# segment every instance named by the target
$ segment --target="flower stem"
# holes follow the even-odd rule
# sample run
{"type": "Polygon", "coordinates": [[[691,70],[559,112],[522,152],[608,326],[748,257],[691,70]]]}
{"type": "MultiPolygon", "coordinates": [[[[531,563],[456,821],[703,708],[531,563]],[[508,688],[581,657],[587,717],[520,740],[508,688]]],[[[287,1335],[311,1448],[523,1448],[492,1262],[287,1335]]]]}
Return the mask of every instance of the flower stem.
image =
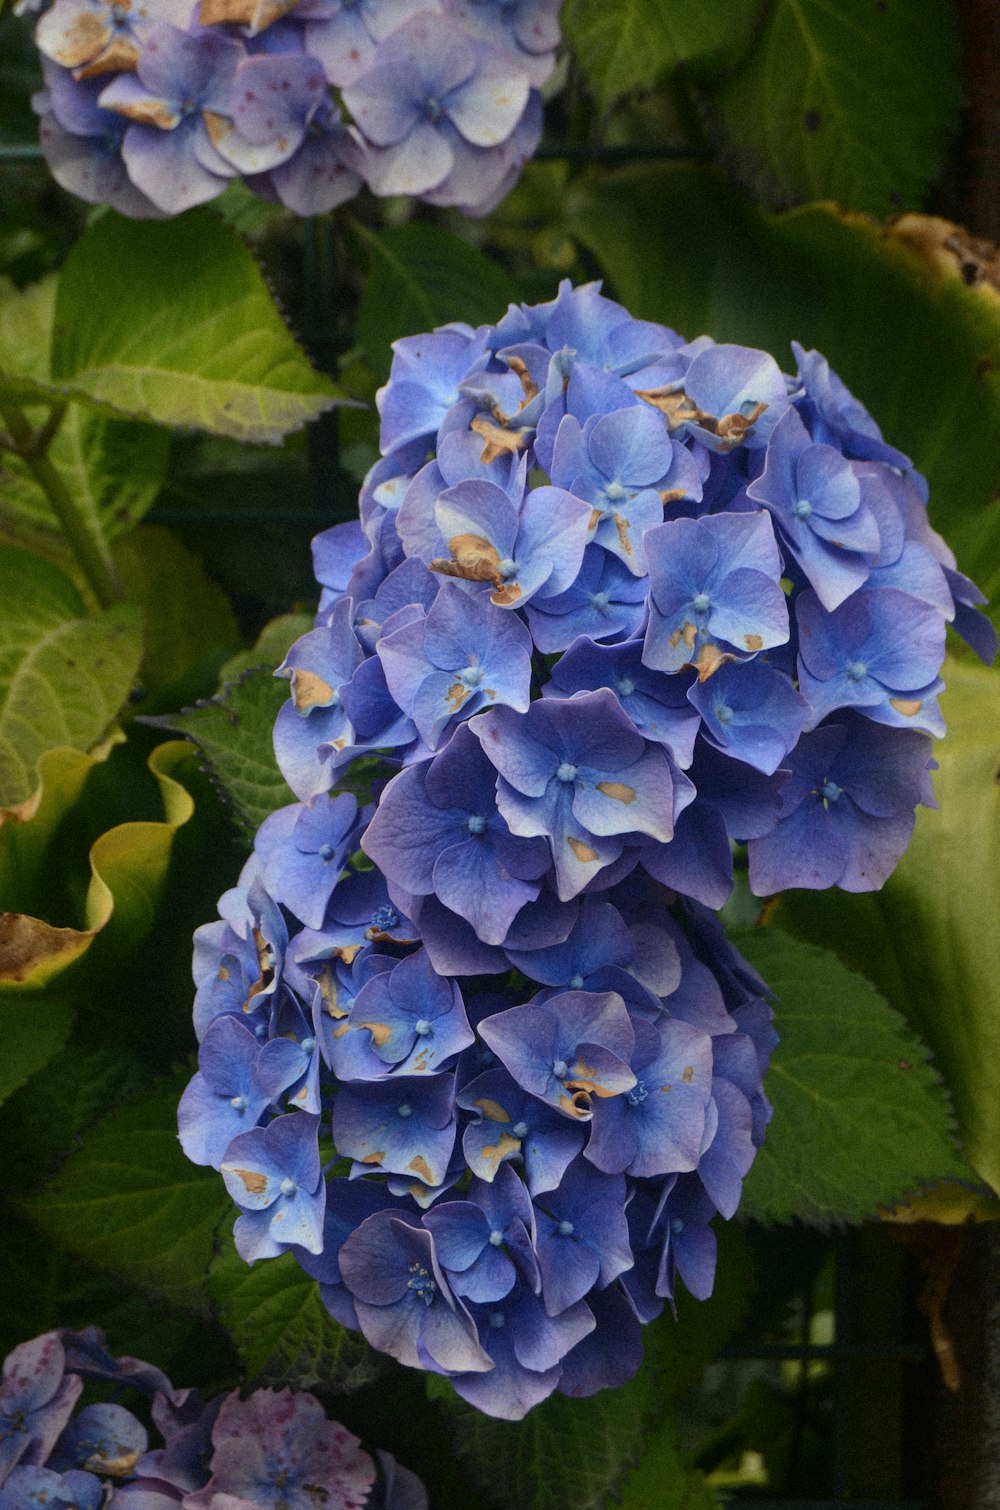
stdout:
{"type": "Polygon", "coordinates": [[[22,408],[16,404],[0,403],[0,413],[12,451],[22,459],[45,494],[73,551],[82,572],[101,606],[107,607],[123,598],[124,591],[105,540],[88,523],[60,472],[47,455],[47,447],[56,431],[63,411],[57,408],[38,432],[34,431],[22,408]]]}

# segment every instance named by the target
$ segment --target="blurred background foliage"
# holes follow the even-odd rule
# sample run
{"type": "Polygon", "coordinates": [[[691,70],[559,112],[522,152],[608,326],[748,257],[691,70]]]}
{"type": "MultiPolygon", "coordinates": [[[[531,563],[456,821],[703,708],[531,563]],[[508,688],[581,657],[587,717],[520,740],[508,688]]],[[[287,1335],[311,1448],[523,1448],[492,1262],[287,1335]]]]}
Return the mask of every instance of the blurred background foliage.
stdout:
{"type": "Polygon", "coordinates": [[[90,211],[56,188],[36,154],[30,96],[41,80],[28,19],[0,14],[0,427],[0,989],[4,1247],[0,1263],[0,1352],[53,1325],[102,1324],[113,1344],[206,1389],[287,1379],[325,1394],[342,1420],[423,1473],[441,1510],[477,1494],[487,1506],[705,1506],[719,1498],[971,1505],[997,1459],[983,1380],[1000,1369],[997,1215],[1000,1210],[1000,798],[996,781],[1000,672],[980,670],[955,647],[936,784],[941,810],[921,812],[912,849],[879,896],[791,894],[763,911],[743,886],[727,909],[741,944],[775,987],[781,1043],[767,1087],[778,1111],[739,1217],[722,1233],[717,1294],[650,1329],[647,1364],[631,1386],[581,1403],[554,1397],[517,1427],[487,1420],[367,1350],[333,1323],[295,1265],[246,1269],[233,1254],[222,1182],[179,1154],[173,1112],[191,1063],[189,935],[235,878],[259,819],[291,798],[271,759],[269,729],[285,688],[270,673],[315,606],[309,536],[355,514],[358,483],[378,453],[374,392],[387,375],[392,340],[450,320],[495,321],[509,299],[550,299],[560,278],[598,279],[637,316],[768,349],[787,368],[790,338],[818,347],[930,481],[930,515],[1000,615],[1000,253],[1000,136],[994,103],[1000,17],[986,0],[854,0],[565,0],[563,59],[547,90],[544,145],[508,198],[485,220],[369,197],[322,221],[300,222],[234,184],[218,202],[170,224],[136,225],[90,211]],[[210,350],[198,314],[208,305],[230,311],[210,350]],[[186,342],[158,346],[155,315],[169,309],[186,342]]]}

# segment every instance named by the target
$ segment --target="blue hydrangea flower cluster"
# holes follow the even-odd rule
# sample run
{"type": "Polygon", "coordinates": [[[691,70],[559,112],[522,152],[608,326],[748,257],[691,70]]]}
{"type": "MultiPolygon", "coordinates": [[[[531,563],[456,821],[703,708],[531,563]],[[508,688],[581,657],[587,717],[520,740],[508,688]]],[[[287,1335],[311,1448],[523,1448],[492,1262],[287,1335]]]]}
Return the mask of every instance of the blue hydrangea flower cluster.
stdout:
{"type": "Polygon", "coordinates": [[[379,396],[384,454],[362,488],[360,522],[332,527],[313,544],[322,597],[315,623],[279,668],[291,691],[274,729],[277,759],[298,801],[264,821],[242,877],[195,939],[199,1068],[180,1105],[180,1140],[193,1161],[218,1167],[238,1207],[236,1247],[249,1262],[292,1249],[336,1318],[405,1364],[446,1375],[463,1397],[492,1415],[516,1419],[554,1390],[581,1396],[628,1379],[641,1361],[641,1327],[674,1301],[678,1278],[699,1298],[714,1284],[713,1216],[731,1217],[771,1112],[761,1086],[773,1042],[766,988],[728,943],[714,913],[733,887],[733,845],[746,843],[753,889],[880,886],[906,845],[917,804],[933,802],[929,773],[947,620],[989,656],[992,631],[926,514],[923,482],[816,353],[795,348],[796,374],[784,375],[769,355],[635,320],[593,286],[565,286],[551,304],[512,308],[495,327],[454,326],[397,342],[390,380],[379,396]]]}
{"type": "Polygon", "coordinates": [[[277,1510],[320,1502],[331,1510],[427,1510],[428,1496],[419,1478],[380,1451],[378,1465],[343,1426],[328,1419],[319,1401],[312,1394],[260,1389],[242,1400],[238,1391],[205,1401],[192,1389],[176,1389],[160,1369],[129,1356],[112,1357],[100,1330],[52,1331],[16,1347],[4,1361],[0,1381],[0,1510],[172,1510],[277,1510]],[[151,1448],[148,1428],[133,1410],[107,1397],[109,1385],[113,1395],[146,1397],[151,1420],[164,1445],[151,1448]],[[103,1386],[100,1403],[83,1403],[81,1396],[87,1382],[103,1386]]]}
{"type": "Polygon", "coordinates": [[[55,0],[38,21],[35,38],[43,58],[45,88],[35,97],[42,147],[56,181],[89,203],[106,203],[134,218],[168,217],[218,196],[235,177],[301,216],[325,212],[353,197],[364,183],[378,196],[407,195],[481,216],[503,199],[537,146],[541,131],[541,88],[551,72],[559,39],[558,0],[143,0],[55,0]]]}

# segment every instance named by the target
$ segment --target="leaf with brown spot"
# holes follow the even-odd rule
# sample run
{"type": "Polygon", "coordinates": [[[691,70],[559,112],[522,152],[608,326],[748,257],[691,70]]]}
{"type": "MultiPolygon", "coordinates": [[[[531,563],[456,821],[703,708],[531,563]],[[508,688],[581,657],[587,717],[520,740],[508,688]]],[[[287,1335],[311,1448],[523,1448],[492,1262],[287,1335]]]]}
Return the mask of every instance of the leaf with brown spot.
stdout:
{"type": "Polygon", "coordinates": [[[0,981],[21,984],[28,982],[39,987],[85,952],[97,930],[79,930],[67,927],[53,927],[44,921],[24,914],[0,912],[0,981]]]}
{"type": "Polygon", "coordinates": [[[196,784],[200,780],[191,750],[180,740],[159,746],[147,761],[163,804],[163,821],[130,821],[99,833],[87,852],[83,831],[77,863],[72,865],[61,839],[97,805],[92,790],[115,777],[98,769],[108,752],[98,758],[70,750],[49,751],[40,761],[41,791],[35,814],[28,822],[7,821],[0,831],[0,906],[6,913],[1,950],[5,967],[0,973],[0,1030],[5,1048],[0,1060],[0,1101],[44,1067],[65,1041],[77,1008],[91,1008],[121,972],[128,972],[156,924],[162,909],[176,903],[176,891],[170,889],[172,862],[176,862],[179,832],[194,814],[194,803],[185,783],[196,784]],[[50,872],[59,863],[81,888],[78,901],[60,901],[50,872]]]}

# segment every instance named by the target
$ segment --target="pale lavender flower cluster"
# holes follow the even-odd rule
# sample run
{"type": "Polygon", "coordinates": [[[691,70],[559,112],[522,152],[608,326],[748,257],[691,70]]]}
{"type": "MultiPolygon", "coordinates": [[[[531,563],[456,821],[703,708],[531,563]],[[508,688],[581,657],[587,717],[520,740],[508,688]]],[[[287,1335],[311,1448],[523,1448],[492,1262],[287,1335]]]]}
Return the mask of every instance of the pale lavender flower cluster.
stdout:
{"type": "Polygon", "coordinates": [[[205,1401],[192,1389],[176,1389],[160,1370],[135,1358],[111,1356],[102,1333],[93,1328],[53,1331],[17,1346],[4,1360],[0,1382],[0,1510],[60,1510],[259,1510],[321,1503],[330,1510],[428,1510],[427,1493],[418,1478],[382,1451],[378,1465],[343,1426],[331,1420],[312,1394],[264,1389],[241,1399],[237,1391],[205,1401]],[[85,1404],[81,1397],[87,1381],[113,1387],[116,1395],[146,1397],[150,1419],[163,1444],[151,1448],[149,1429],[135,1412],[115,1399],[85,1404]]]}
{"type": "Polygon", "coordinates": [[[454,326],[397,342],[390,380],[379,396],[384,454],[362,488],[361,522],[333,527],[313,544],[322,597],[314,628],[293,646],[281,669],[292,692],[275,725],[276,758],[298,800],[264,821],[242,877],[195,939],[199,1068],[180,1105],[181,1142],[192,1160],[218,1167],[239,1209],[235,1244],[249,1262],[292,1249],[338,1320],[405,1364],[446,1375],[460,1395],[490,1414],[516,1419],[554,1390],[581,1396],[628,1379],[641,1361],[641,1327],[673,1302],[678,1278],[699,1298],[714,1284],[714,1216],[732,1217],[771,1112],[761,1086],[773,1042],[766,988],[730,946],[714,915],[733,887],[733,845],[746,843],[753,889],[880,886],[906,845],[917,803],[934,801],[928,779],[947,620],[988,656],[994,647],[977,595],[927,521],[923,483],[816,353],[795,348],[797,373],[786,377],[769,355],[636,321],[593,286],[565,286],[550,305],[511,308],[497,326],[454,326]]]}
{"type": "Polygon", "coordinates": [[[301,216],[323,213],[353,197],[365,183],[377,196],[408,195],[482,216],[503,198],[536,148],[541,132],[541,86],[552,71],[557,43],[559,0],[55,0],[37,22],[36,40],[43,58],[45,87],[34,99],[44,153],[57,182],[90,203],[106,203],[134,218],[168,217],[218,196],[235,177],[301,216]]]}

